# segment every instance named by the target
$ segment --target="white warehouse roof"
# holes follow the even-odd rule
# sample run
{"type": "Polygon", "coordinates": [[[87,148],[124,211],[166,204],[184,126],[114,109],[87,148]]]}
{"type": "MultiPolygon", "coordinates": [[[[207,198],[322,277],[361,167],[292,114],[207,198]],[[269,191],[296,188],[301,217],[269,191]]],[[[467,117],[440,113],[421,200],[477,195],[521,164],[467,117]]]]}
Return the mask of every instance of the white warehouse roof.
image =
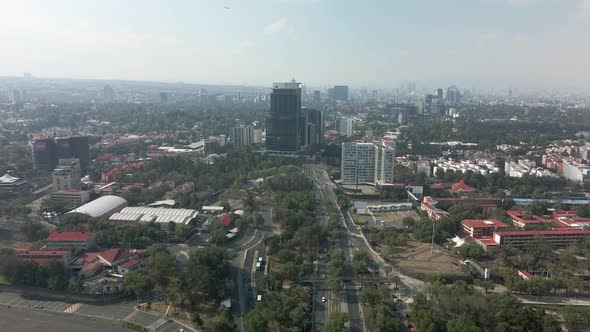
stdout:
{"type": "Polygon", "coordinates": [[[100,217],[127,205],[127,201],[123,198],[118,196],[110,195],[99,197],[99,198],[83,205],[75,209],[68,212],[69,213],[78,213],[85,214],[91,217],[100,217]]]}
{"type": "Polygon", "coordinates": [[[146,207],[126,207],[118,213],[112,215],[108,220],[119,221],[131,221],[150,222],[154,221],[160,223],[167,223],[171,221],[182,224],[187,224],[198,215],[198,211],[191,209],[156,208],[146,207]]]}

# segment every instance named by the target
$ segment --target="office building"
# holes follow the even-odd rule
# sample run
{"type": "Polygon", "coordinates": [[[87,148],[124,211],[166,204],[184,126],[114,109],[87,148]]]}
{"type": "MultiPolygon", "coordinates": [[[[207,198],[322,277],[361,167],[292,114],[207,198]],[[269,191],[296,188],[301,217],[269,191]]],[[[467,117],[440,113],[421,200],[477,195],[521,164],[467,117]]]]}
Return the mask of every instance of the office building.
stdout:
{"type": "Polygon", "coordinates": [[[314,103],[320,103],[321,101],[321,92],[319,90],[315,90],[314,92],[313,99],[314,103]]]}
{"type": "Polygon", "coordinates": [[[346,101],[348,100],[348,96],[349,90],[348,86],[342,85],[335,85],[333,89],[333,99],[337,101],[346,101]]]}
{"type": "Polygon", "coordinates": [[[437,91],[436,97],[441,100],[443,99],[443,90],[442,88],[438,88],[437,91]]]}
{"type": "Polygon", "coordinates": [[[300,131],[299,127],[301,112],[301,84],[293,81],[288,83],[274,83],[272,92],[270,98],[270,108],[266,118],[266,150],[270,152],[296,152],[300,150],[301,146],[300,131]]]}
{"type": "Polygon", "coordinates": [[[114,101],[114,92],[113,88],[109,85],[105,85],[103,91],[103,95],[105,103],[110,103],[114,101]]]}
{"type": "Polygon", "coordinates": [[[336,127],[335,129],[342,135],[346,137],[351,137],[353,134],[353,119],[348,117],[344,117],[346,118],[340,118],[336,120],[336,127]]]}
{"type": "Polygon", "coordinates": [[[60,190],[52,193],[51,192],[50,199],[52,202],[61,203],[67,208],[71,209],[86,203],[89,202],[89,192],[81,190],[60,190]]]}
{"type": "Polygon", "coordinates": [[[43,139],[35,139],[30,142],[31,149],[34,168],[47,171],[51,171],[55,168],[57,159],[56,153],[57,147],[54,139],[50,138],[45,138],[43,139]]]}
{"type": "Polygon", "coordinates": [[[302,112],[302,117],[304,120],[304,125],[303,127],[304,131],[302,136],[303,140],[302,145],[307,147],[320,145],[323,144],[324,134],[324,122],[323,113],[321,110],[309,109],[303,109],[302,112]]]}
{"type": "Polygon", "coordinates": [[[577,242],[580,242],[589,237],[590,237],[590,231],[586,230],[570,228],[555,228],[557,229],[545,230],[528,230],[506,231],[500,231],[494,232],[494,242],[499,245],[505,245],[517,248],[521,248],[525,247],[527,243],[542,240],[550,245],[554,247],[567,247],[577,242]]]}
{"type": "Polygon", "coordinates": [[[380,141],[368,142],[348,142],[342,143],[341,172],[342,182],[345,184],[367,184],[381,185],[393,183],[394,179],[395,155],[395,141],[385,140],[380,141]]]}
{"type": "Polygon", "coordinates": [[[450,86],[449,88],[448,86],[446,98],[447,102],[451,103],[452,104],[459,104],[461,100],[461,95],[459,89],[455,86],[450,86]]]}
{"type": "Polygon", "coordinates": [[[241,125],[243,126],[234,127],[230,128],[229,135],[229,142],[233,145],[237,147],[241,146],[245,146],[254,144],[254,130],[252,126],[248,125],[247,126],[241,125]]]}
{"type": "Polygon", "coordinates": [[[55,161],[62,159],[69,159],[74,158],[79,159],[80,163],[80,168],[83,174],[85,174],[90,161],[89,148],[89,138],[85,136],[72,136],[74,137],[60,138],[55,138],[56,148],[56,156],[55,161]]]}
{"type": "Polygon", "coordinates": [[[505,229],[509,227],[508,225],[496,219],[484,219],[486,220],[478,219],[467,219],[462,221],[463,231],[468,235],[474,238],[477,238],[485,236],[492,236],[495,231],[501,229],[505,229]]]}
{"type": "Polygon", "coordinates": [[[54,191],[63,191],[80,190],[81,186],[81,178],[80,161],[77,159],[60,159],[57,168],[53,172],[52,176],[54,191]]]}

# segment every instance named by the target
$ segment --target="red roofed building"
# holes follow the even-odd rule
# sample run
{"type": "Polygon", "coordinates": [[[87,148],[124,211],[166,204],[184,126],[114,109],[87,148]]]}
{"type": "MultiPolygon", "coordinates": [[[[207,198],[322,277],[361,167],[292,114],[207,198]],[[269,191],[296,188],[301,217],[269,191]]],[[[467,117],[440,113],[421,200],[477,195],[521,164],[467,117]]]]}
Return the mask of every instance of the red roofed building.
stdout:
{"type": "Polygon", "coordinates": [[[480,238],[476,238],[475,241],[478,244],[483,247],[484,250],[486,250],[491,247],[495,247],[499,245],[495,242],[493,237],[482,237],[480,238]]]}
{"type": "Polygon", "coordinates": [[[523,248],[528,243],[537,239],[541,239],[556,247],[565,247],[577,242],[581,241],[590,236],[590,231],[586,230],[567,228],[557,228],[550,230],[530,230],[508,231],[498,231],[494,233],[494,241],[500,245],[507,245],[519,248],[523,248]]]}
{"type": "Polygon", "coordinates": [[[17,252],[16,256],[21,259],[30,260],[35,262],[39,264],[44,264],[53,261],[57,261],[66,265],[70,262],[71,258],[71,252],[68,250],[29,250],[17,252]]]}
{"type": "Polygon", "coordinates": [[[520,269],[519,271],[518,269],[518,274],[522,279],[526,280],[530,280],[533,276],[531,273],[526,270],[522,269],[520,269]]]}
{"type": "Polygon", "coordinates": [[[220,220],[220,221],[225,228],[231,224],[231,218],[229,214],[225,214],[220,220]]]}
{"type": "Polygon", "coordinates": [[[509,227],[508,225],[496,219],[467,219],[462,221],[463,230],[472,237],[479,238],[485,236],[492,236],[495,230],[509,227]]]}
{"type": "Polygon", "coordinates": [[[95,245],[95,237],[94,233],[90,232],[66,232],[54,231],[49,234],[46,240],[47,248],[52,249],[58,249],[81,248],[86,249],[90,247],[95,245]]]}
{"type": "Polygon", "coordinates": [[[134,258],[144,257],[146,253],[147,255],[147,250],[141,249],[139,250],[133,249],[111,248],[103,250],[98,253],[98,258],[102,261],[105,266],[114,267],[124,263],[134,258]]]}
{"type": "Polygon", "coordinates": [[[565,227],[579,227],[590,226],[590,218],[573,216],[571,217],[567,217],[563,216],[561,217],[557,217],[553,219],[557,222],[558,226],[565,227]]]}
{"type": "Polygon", "coordinates": [[[506,212],[516,227],[523,229],[528,225],[543,224],[541,223],[551,222],[548,220],[546,220],[536,215],[533,215],[532,218],[528,219],[524,219],[523,217],[527,211],[523,210],[508,210],[506,212]]]}
{"type": "Polygon", "coordinates": [[[476,189],[466,184],[462,178],[459,182],[455,183],[451,186],[451,191],[452,191],[456,193],[471,193],[476,192],[476,189]]]}
{"type": "Polygon", "coordinates": [[[124,275],[129,272],[134,271],[138,271],[143,269],[144,265],[142,261],[137,259],[132,259],[122,264],[117,267],[117,270],[119,274],[124,275]]]}

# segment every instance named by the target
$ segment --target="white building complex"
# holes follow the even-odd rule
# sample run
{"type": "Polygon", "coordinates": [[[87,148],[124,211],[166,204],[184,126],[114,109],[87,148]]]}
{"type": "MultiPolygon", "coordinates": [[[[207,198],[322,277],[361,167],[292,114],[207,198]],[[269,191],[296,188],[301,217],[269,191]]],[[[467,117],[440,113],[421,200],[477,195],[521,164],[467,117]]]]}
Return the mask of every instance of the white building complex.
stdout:
{"type": "Polygon", "coordinates": [[[486,175],[496,173],[497,173],[501,170],[495,165],[495,162],[491,160],[480,159],[476,160],[466,160],[458,161],[450,160],[440,159],[436,161],[436,165],[434,169],[434,174],[435,176],[442,172],[449,170],[453,170],[454,172],[458,172],[465,173],[469,171],[473,171],[476,174],[486,175]]]}
{"type": "Polygon", "coordinates": [[[395,141],[389,140],[380,140],[382,141],[364,142],[348,142],[342,143],[341,170],[341,176],[343,184],[367,184],[380,185],[393,183],[394,179],[395,155],[395,141]]]}
{"type": "Polygon", "coordinates": [[[525,175],[529,175],[541,177],[547,176],[548,177],[557,177],[557,175],[545,169],[536,166],[536,162],[526,159],[522,159],[517,162],[511,161],[505,161],[505,172],[506,176],[519,178],[525,175]]]}
{"type": "Polygon", "coordinates": [[[117,196],[111,195],[107,195],[96,199],[77,208],[68,212],[69,213],[78,213],[87,215],[94,218],[105,217],[105,218],[122,209],[127,206],[127,202],[124,198],[117,196]]]}

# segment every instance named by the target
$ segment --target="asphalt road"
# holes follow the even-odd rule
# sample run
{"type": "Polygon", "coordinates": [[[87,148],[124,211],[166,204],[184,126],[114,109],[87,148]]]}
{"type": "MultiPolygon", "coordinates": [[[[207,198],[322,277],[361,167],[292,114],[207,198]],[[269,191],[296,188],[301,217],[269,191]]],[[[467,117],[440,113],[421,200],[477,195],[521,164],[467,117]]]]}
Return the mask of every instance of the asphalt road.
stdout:
{"type": "MultiPolygon", "coordinates": [[[[159,331],[166,332],[178,331],[181,327],[188,331],[190,330],[182,325],[159,316],[140,311],[135,309],[135,302],[131,301],[125,301],[116,303],[102,304],[98,304],[78,303],[74,301],[60,300],[51,299],[33,294],[25,294],[18,292],[12,292],[4,291],[0,293],[0,305],[14,309],[32,313],[52,314],[56,317],[75,317],[77,320],[91,322],[99,320],[107,320],[116,323],[123,324],[123,321],[135,322],[146,327],[157,325],[162,325],[159,331]]],[[[54,330],[57,331],[74,331],[77,329],[68,329],[54,330]]],[[[32,315],[30,319],[37,323],[36,316],[32,315]]],[[[22,331],[31,331],[35,329],[25,329],[22,331]]],[[[5,312],[4,308],[1,308],[0,313],[5,312]]],[[[48,316],[39,316],[41,322],[43,317],[48,316]]],[[[112,329],[103,329],[103,331],[109,331],[112,329]]],[[[79,331],[88,331],[83,328],[79,331]]],[[[8,329],[3,331],[14,331],[8,329]]],[[[61,325],[52,325],[52,327],[61,325]]]]}
{"type": "Polygon", "coordinates": [[[23,308],[11,307],[0,307],[0,332],[19,331],[34,331],[53,332],[74,331],[97,332],[110,331],[119,332],[130,331],[124,327],[124,322],[115,322],[97,318],[88,318],[86,317],[46,311],[42,310],[28,310],[23,308]]]}

